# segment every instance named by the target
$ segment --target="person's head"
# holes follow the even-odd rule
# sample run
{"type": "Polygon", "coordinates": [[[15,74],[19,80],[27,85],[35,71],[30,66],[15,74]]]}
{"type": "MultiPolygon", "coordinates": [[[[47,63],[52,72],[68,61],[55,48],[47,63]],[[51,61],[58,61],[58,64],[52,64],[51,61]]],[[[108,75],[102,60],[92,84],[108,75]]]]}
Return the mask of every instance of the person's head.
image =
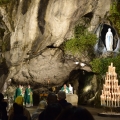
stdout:
{"type": "Polygon", "coordinates": [[[21,106],[23,106],[23,102],[24,100],[22,96],[18,96],[15,100],[15,103],[21,106]]]}
{"type": "Polygon", "coordinates": [[[61,113],[62,109],[61,105],[58,103],[53,103],[49,105],[48,105],[46,109],[45,110],[44,114],[45,118],[43,119],[48,120],[56,120],[57,116],[61,113]]]}
{"type": "Polygon", "coordinates": [[[1,92],[0,95],[0,103],[4,98],[4,96],[1,92]]]}
{"type": "Polygon", "coordinates": [[[20,105],[16,103],[13,103],[14,114],[22,114],[23,112],[23,106],[20,105]]]}
{"type": "Polygon", "coordinates": [[[57,97],[55,93],[49,93],[47,99],[47,104],[50,104],[58,102],[57,101],[57,97]]]}
{"type": "Polygon", "coordinates": [[[55,92],[56,90],[56,88],[54,87],[52,87],[52,91],[55,92]]]}
{"type": "Polygon", "coordinates": [[[69,84],[69,87],[71,87],[71,84],[69,84]]]}
{"type": "Polygon", "coordinates": [[[58,94],[58,100],[66,99],[66,93],[63,91],[59,91],[58,94]]]}
{"type": "Polygon", "coordinates": [[[30,88],[30,84],[28,84],[28,88],[30,88]]]}
{"type": "Polygon", "coordinates": [[[62,112],[61,113],[56,120],[94,120],[94,119],[92,115],[87,109],[75,106],[72,106],[66,109],[62,112]]]}
{"type": "Polygon", "coordinates": [[[66,85],[65,83],[63,87],[64,87],[64,88],[65,90],[67,86],[66,85]]]}
{"type": "Polygon", "coordinates": [[[38,106],[38,109],[43,110],[45,109],[47,105],[46,101],[42,100],[42,102],[41,100],[38,106]]]}
{"type": "Polygon", "coordinates": [[[18,87],[21,88],[21,84],[19,84],[18,87]]]}

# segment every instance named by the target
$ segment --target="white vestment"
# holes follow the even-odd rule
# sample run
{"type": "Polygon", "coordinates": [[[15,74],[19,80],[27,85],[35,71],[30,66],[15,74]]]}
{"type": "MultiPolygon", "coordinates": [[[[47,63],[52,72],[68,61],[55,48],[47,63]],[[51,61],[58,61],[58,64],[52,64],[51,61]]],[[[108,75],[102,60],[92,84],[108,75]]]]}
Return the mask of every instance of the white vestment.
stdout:
{"type": "Polygon", "coordinates": [[[107,33],[106,34],[105,40],[106,46],[107,51],[113,51],[113,35],[110,28],[109,28],[107,33]]]}
{"type": "Polygon", "coordinates": [[[69,87],[70,92],[69,93],[73,94],[73,88],[74,87],[70,86],[69,87]]]}

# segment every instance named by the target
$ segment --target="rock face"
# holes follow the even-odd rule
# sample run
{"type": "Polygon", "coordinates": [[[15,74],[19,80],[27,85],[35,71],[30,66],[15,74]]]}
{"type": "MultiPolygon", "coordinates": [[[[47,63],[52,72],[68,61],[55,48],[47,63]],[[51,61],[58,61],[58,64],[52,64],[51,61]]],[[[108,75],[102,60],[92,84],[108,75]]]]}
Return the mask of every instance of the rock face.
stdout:
{"type": "MultiPolygon", "coordinates": [[[[59,0],[12,0],[9,4],[0,7],[1,24],[0,28],[5,31],[0,38],[7,44],[3,53],[2,52],[2,57],[5,58],[6,62],[9,72],[5,80],[11,79],[17,83],[21,82],[26,83],[31,83],[32,85],[36,84],[44,86],[49,81],[49,85],[61,85],[67,80],[69,75],[71,71],[75,69],[76,65],[72,59],[64,59],[64,52],[60,47],[63,42],[67,39],[73,37],[73,29],[82,17],[86,17],[91,20],[89,30],[93,31],[98,24],[101,19],[103,19],[108,12],[110,8],[111,0],[106,0],[106,6],[103,0],[63,0],[65,1],[59,0]]],[[[90,61],[85,61],[88,62],[90,61]]]]}

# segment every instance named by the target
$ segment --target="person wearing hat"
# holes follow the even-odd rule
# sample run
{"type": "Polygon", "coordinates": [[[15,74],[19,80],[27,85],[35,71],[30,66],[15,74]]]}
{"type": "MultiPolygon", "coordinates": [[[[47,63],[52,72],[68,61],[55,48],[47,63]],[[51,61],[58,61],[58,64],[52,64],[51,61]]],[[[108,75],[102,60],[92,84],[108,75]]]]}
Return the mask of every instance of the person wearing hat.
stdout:
{"type": "Polygon", "coordinates": [[[47,104],[47,102],[43,100],[41,101],[40,102],[37,108],[37,109],[32,115],[32,120],[38,120],[39,114],[46,108],[47,104]]]}
{"type": "Polygon", "coordinates": [[[15,100],[15,101],[13,105],[10,109],[9,111],[8,120],[14,120],[14,118],[17,118],[17,120],[19,119],[26,120],[31,120],[31,117],[29,111],[24,107],[23,106],[23,102],[24,100],[22,96],[18,96],[15,100]]]}

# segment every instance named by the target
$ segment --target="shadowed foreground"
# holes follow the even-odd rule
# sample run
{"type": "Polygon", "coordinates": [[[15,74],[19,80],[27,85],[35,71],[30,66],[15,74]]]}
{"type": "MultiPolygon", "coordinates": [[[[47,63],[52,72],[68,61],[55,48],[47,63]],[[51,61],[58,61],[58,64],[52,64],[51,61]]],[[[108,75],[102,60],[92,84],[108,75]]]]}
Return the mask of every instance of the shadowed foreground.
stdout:
{"type": "MultiPolygon", "coordinates": [[[[85,107],[89,112],[90,110],[90,112],[93,116],[95,119],[96,120],[114,120],[112,119],[116,120],[120,120],[120,117],[113,117],[115,118],[111,117],[103,117],[96,115],[99,113],[103,112],[103,109],[94,108],[90,107],[86,107],[85,105],[85,107]]],[[[26,108],[30,111],[31,116],[32,114],[35,110],[36,110],[37,106],[34,106],[30,108],[26,108]]]]}

